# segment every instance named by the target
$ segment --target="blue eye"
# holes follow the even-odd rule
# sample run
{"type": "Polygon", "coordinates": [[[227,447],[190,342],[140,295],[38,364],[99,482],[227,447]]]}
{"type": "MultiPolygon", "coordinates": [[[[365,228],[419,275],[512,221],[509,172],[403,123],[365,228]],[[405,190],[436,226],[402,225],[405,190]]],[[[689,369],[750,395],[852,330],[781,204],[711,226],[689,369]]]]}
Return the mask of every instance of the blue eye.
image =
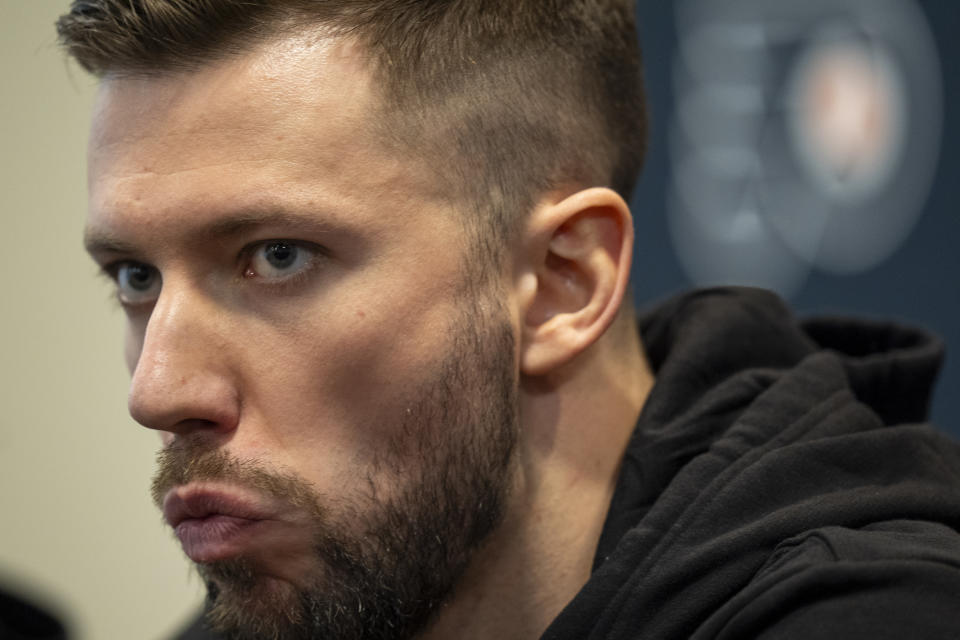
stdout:
{"type": "Polygon", "coordinates": [[[317,251],[303,245],[288,241],[277,240],[263,243],[255,247],[251,255],[249,265],[245,273],[246,277],[257,277],[269,280],[282,280],[299,273],[310,267],[317,256],[317,251]]]}
{"type": "Polygon", "coordinates": [[[125,262],[117,265],[115,275],[118,297],[123,304],[132,305],[139,305],[154,302],[160,294],[161,280],[159,272],[153,267],[144,263],[132,262],[125,262]]]}

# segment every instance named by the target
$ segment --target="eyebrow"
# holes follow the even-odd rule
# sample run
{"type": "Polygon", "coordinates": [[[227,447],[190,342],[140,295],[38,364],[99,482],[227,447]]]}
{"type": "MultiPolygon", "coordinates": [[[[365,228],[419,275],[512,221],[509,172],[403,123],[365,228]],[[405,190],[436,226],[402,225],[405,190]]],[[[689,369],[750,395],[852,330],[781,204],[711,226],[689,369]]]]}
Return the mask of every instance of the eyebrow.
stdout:
{"type": "MultiPolygon", "coordinates": [[[[307,227],[318,233],[329,233],[343,227],[339,224],[333,223],[330,217],[315,212],[310,214],[300,213],[282,209],[257,207],[238,211],[190,230],[190,236],[199,242],[215,240],[243,235],[262,227],[281,226],[292,226],[307,227]]],[[[140,252],[140,247],[120,237],[108,230],[88,226],[84,233],[84,246],[89,254],[135,254],[140,252]]]]}
{"type": "Polygon", "coordinates": [[[123,240],[111,233],[103,230],[87,227],[84,232],[84,246],[87,252],[91,254],[102,254],[107,253],[126,254],[135,253],[137,250],[136,246],[123,240]]]}

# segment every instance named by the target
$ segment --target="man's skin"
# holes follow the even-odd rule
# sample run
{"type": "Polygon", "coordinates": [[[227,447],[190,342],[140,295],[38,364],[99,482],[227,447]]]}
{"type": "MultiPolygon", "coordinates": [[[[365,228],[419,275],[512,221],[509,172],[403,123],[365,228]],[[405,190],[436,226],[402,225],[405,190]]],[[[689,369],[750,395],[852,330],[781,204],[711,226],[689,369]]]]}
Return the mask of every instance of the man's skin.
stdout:
{"type": "MultiPolygon", "coordinates": [[[[467,244],[459,207],[439,194],[427,165],[382,146],[369,127],[375,90],[362,51],[348,41],[313,37],[286,39],[195,71],[148,78],[109,77],[102,82],[91,135],[88,248],[102,266],[128,259],[155,266],[163,281],[128,303],[127,361],[132,374],[129,408],[137,422],[161,432],[165,444],[187,437],[202,438],[239,459],[251,459],[298,475],[339,508],[373,486],[380,495],[392,495],[403,481],[374,464],[403,414],[450,346],[446,337],[462,317],[456,298],[467,244]],[[298,244],[304,260],[286,273],[272,272],[257,252],[261,242],[280,239],[298,244]]],[[[438,612],[423,638],[536,638],[587,580],[624,449],[653,380],[629,314],[619,312],[628,280],[633,232],[627,204],[611,189],[572,186],[543,195],[505,254],[496,291],[514,336],[520,426],[504,520],[470,562],[450,602],[438,612]]],[[[320,570],[297,509],[270,503],[274,518],[246,548],[214,551],[194,548],[193,560],[203,562],[236,552],[255,556],[266,580],[297,585],[320,570]]],[[[245,497],[246,488],[216,487],[245,497]]]]}

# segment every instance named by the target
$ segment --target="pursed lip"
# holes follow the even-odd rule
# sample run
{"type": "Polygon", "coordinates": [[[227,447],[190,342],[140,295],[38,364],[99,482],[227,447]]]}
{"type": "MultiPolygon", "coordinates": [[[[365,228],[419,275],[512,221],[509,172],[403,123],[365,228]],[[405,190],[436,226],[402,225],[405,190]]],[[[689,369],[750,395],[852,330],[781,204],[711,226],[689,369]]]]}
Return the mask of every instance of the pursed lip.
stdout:
{"type": "Polygon", "coordinates": [[[163,515],[168,524],[175,529],[186,520],[202,519],[214,516],[224,516],[246,520],[255,521],[271,519],[273,515],[269,509],[254,499],[235,489],[209,485],[192,484],[173,488],[165,495],[162,506],[163,515]]]}
{"type": "Polygon", "coordinates": [[[264,534],[276,530],[280,523],[273,518],[276,512],[270,504],[247,494],[238,487],[204,484],[191,484],[174,488],[166,494],[162,505],[164,516],[180,540],[184,552],[197,563],[207,563],[225,559],[249,552],[264,542],[264,534]]]}

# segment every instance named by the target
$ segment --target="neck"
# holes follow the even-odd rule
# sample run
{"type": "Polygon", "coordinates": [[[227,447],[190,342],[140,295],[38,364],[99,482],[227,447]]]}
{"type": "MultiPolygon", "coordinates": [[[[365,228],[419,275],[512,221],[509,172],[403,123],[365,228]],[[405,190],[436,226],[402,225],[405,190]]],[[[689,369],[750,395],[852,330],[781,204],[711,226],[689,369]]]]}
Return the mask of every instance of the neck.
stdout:
{"type": "Polygon", "coordinates": [[[653,380],[632,321],[627,330],[618,335],[616,326],[587,353],[550,377],[523,380],[521,404],[522,429],[516,477],[504,522],[475,555],[450,602],[437,615],[420,640],[438,640],[442,638],[524,640],[538,637],[588,580],[598,542],[616,484],[623,454],[653,380]]]}

